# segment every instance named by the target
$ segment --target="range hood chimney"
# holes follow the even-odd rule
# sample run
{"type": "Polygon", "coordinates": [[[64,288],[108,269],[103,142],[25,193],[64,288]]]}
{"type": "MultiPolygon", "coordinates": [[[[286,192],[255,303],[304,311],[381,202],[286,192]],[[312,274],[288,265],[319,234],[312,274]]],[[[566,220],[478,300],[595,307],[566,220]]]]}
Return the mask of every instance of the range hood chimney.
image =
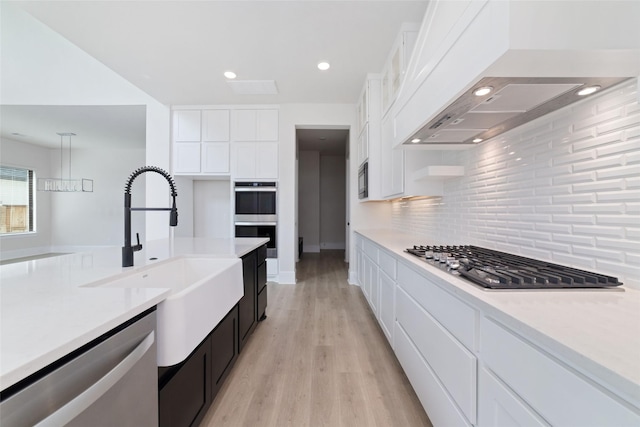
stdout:
{"type": "Polygon", "coordinates": [[[602,2],[584,0],[566,1],[484,0],[465,2],[434,0],[429,3],[398,95],[392,107],[394,130],[393,145],[399,148],[448,149],[454,150],[470,147],[584,98],[579,92],[591,86],[603,90],[640,75],[640,2],[614,0],[602,2]],[[485,93],[475,94],[479,88],[492,88],[485,93]]]}

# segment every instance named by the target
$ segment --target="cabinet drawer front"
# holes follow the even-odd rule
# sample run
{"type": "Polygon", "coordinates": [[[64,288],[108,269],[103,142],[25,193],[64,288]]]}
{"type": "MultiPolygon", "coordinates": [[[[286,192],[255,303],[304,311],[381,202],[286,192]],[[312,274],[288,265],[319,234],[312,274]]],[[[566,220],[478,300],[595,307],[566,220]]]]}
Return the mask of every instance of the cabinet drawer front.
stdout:
{"type": "Polygon", "coordinates": [[[479,375],[479,397],[478,418],[480,427],[509,426],[548,426],[550,425],[539,417],[527,404],[523,402],[504,385],[491,373],[485,368],[481,368],[479,375]]]}
{"type": "Polygon", "coordinates": [[[607,425],[624,426],[640,426],[640,414],[633,411],[587,380],[565,368],[561,363],[556,361],[490,319],[484,318],[481,325],[481,353],[488,367],[550,424],[557,425],[601,426],[607,425]]]}
{"type": "Polygon", "coordinates": [[[397,321],[406,332],[423,357],[451,395],[461,410],[471,423],[475,423],[476,407],[476,370],[477,362],[475,356],[471,353],[431,316],[421,307],[399,286],[396,292],[397,321]]]}
{"type": "Polygon", "coordinates": [[[402,263],[398,263],[398,277],[397,281],[405,290],[411,296],[440,323],[469,349],[477,350],[476,338],[477,311],[464,303],[410,268],[402,263]]]}
{"type": "Polygon", "coordinates": [[[383,250],[379,250],[378,257],[379,255],[379,266],[391,279],[396,280],[396,270],[397,262],[395,258],[383,250]]]}
{"type": "Polygon", "coordinates": [[[370,241],[365,239],[363,243],[363,245],[364,253],[368,255],[375,264],[378,264],[378,246],[374,243],[370,241]]]}
{"type": "Polygon", "coordinates": [[[431,370],[400,325],[396,321],[394,334],[395,338],[395,353],[425,410],[428,414],[429,418],[434,425],[451,427],[458,426],[471,426],[452,401],[450,395],[444,390],[435,373],[431,370]]]}

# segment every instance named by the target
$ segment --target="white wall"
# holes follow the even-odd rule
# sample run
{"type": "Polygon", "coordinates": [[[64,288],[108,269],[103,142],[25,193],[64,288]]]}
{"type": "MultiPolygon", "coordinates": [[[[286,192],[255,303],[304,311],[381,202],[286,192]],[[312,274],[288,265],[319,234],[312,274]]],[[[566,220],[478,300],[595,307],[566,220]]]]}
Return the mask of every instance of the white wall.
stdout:
{"type": "MultiPolygon", "coordinates": [[[[54,252],[71,252],[83,250],[98,246],[122,246],[124,238],[123,223],[124,185],[129,174],[144,162],[145,152],[144,148],[134,149],[110,149],[94,147],[88,149],[73,149],[72,154],[72,177],[93,179],[93,192],[73,193],[52,193],[51,198],[51,208],[50,215],[52,231],[51,242],[54,252]]],[[[132,189],[132,207],[144,206],[144,185],[155,178],[140,175],[134,182],[132,189]]],[[[139,233],[142,239],[145,234],[145,215],[141,212],[132,212],[132,234],[139,233]]],[[[50,153],[52,177],[64,176],[68,171],[60,172],[59,150],[52,149],[50,153]]],[[[166,218],[165,225],[168,225],[168,213],[154,213],[166,218]]],[[[38,193],[38,196],[46,193],[38,193]]]]}
{"type": "Polygon", "coordinates": [[[193,180],[193,205],[194,237],[221,238],[229,238],[233,237],[232,228],[231,207],[231,199],[233,196],[230,185],[230,181],[212,181],[193,180]]]}
{"type": "MultiPolygon", "coordinates": [[[[21,235],[5,236],[0,237],[0,259],[6,259],[15,258],[49,252],[51,244],[51,225],[49,213],[51,209],[51,193],[36,193],[36,232],[21,235]]],[[[34,170],[36,178],[50,176],[50,162],[49,151],[50,150],[26,143],[2,138],[0,142],[0,162],[4,165],[21,167],[34,170]]]]}
{"type": "MultiPolygon", "coordinates": [[[[316,128],[342,126],[349,129],[350,153],[357,153],[357,137],[354,130],[356,126],[356,107],[352,104],[282,104],[280,108],[279,145],[279,240],[278,244],[279,274],[278,280],[282,283],[295,283],[295,262],[297,254],[296,215],[297,192],[296,149],[296,127],[316,128]]],[[[350,156],[349,181],[349,198],[351,205],[350,216],[351,230],[369,228],[385,228],[389,224],[385,222],[390,216],[390,203],[359,203],[357,195],[357,156],[350,156]]],[[[355,277],[355,259],[354,238],[349,242],[349,277],[355,277]]]]}
{"type": "MultiPolygon", "coordinates": [[[[146,163],[170,170],[170,107],[161,104],[83,51],[26,13],[5,2],[1,2],[0,46],[2,69],[0,84],[2,88],[0,103],[7,105],[145,105],[147,109],[146,138],[146,163]]],[[[170,199],[167,183],[154,180],[146,186],[146,204],[150,206],[168,206],[170,199]]],[[[149,212],[146,216],[146,232],[142,238],[153,239],[169,236],[168,220],[164,216],[149,212]]]]}
{"type": "Polygon", "coordinates": [[[393,203],[392,224],[394,229],[415,234],[417,244],[473,244],[571,266],[617,277],[628,286],[640,288],[640,113],[637,80],[541,118],[467,151],[454,153],[465,168],[465,177],[447,181],[443,198],[393,203]]]}
{"type": "Polygon", "coordinates": [[[298,235],[304,239],[303,244],[303,252],[320,252],[320,153],[317,151],[299,151],[298,199],[298,235]]]}
{"type": "Polygon", "coordinates": [[[345,198],[346,190],[345,186],[346,174],[344,156],[330,155],[320,155],[320,245],[321,249],[345,249],[345,229],[346,225],[345,218],[345,198]]]}

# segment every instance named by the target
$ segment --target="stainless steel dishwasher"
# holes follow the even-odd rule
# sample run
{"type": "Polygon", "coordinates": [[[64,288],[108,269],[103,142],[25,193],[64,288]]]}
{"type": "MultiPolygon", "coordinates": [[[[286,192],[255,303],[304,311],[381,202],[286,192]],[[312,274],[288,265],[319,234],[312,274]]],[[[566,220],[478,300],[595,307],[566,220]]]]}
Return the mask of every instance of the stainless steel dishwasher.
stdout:
{"type": "Polygon", "coordinates": [[[158,401],[155,333],[156,315],[153,311],[108,333],[39,374],[26,385],[18,384],[19,390],[5,390],[0,405],[0,423],[1,427],[24,426],[132,426],[158,426],[158,401]]]}

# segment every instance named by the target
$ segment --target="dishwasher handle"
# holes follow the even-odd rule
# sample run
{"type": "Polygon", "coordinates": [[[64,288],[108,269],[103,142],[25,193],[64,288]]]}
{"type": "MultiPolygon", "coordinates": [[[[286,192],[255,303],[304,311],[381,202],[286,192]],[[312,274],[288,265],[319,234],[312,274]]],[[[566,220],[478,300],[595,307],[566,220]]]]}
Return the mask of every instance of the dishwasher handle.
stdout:
{"type": "Polygon", "coordinates": [[[76,397],[64,405],[41,421],[35,426],[42,427],[51,427],[65,425],[84,412],[90,406],[108,391],[128,373],[142,358],[153,345],[155,340],[155,334],[152,330],[124,359],[95,383],[82,392],[76,397]]]}

